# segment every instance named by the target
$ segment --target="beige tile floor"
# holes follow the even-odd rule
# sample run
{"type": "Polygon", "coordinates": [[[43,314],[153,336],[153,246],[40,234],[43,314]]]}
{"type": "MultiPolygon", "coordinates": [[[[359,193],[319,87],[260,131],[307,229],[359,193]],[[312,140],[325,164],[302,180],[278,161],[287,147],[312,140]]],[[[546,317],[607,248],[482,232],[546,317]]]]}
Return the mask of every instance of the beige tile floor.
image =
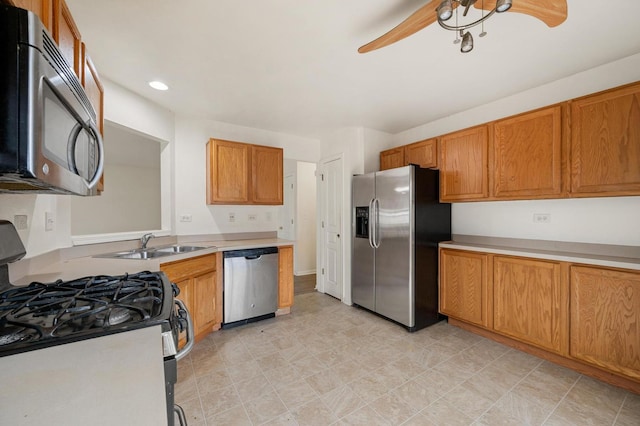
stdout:
{"type": "Polygon", "coordinates": [[[292,314],[214,333],[196,345],[192,352],[179,363],[176,400],[185,410],[190,426],[217,425],[502,425],[640,425],[640,395],[630,393],[451,326],[444,321],[415,333],[409,333],[399,326],[319,293],[296,295],[292,314]]]}

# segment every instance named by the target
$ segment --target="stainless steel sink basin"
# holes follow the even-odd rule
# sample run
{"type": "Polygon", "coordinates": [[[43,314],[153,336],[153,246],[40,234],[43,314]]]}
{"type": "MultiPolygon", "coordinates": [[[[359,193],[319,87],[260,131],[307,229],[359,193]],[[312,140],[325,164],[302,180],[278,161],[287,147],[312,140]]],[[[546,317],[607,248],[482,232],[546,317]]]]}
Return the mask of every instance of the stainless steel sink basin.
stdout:
{"type": "Polygon", "coordinates": [[[155,252],[167,253],[171,254],[180,253],[186,253],[194,251],[201,250],[208,247],[195,246],[177,245],[173,245],[173,246],[157,248],[156,247],[155,252]]]}
{"type": "Polygon", "coordinates": [[[209,247],[181,245],[172,245],[163,247],[140,249],[136,249],[128,251],[117,252],[98,255],[93,257],[102,258],[130,259],[141,260],[148,259],[184,253],[187,253],[208,248],[209,247]]]}
{"type": "Polygon", "coordinates": [[[146,250],[142,251],[136,251],[115,253],[110,256],[104,256],[109,257],[127,259],[147,259],[165,256],[170,255],[170,253],[163,252],[159,252],[152,250],[146,250]]]}

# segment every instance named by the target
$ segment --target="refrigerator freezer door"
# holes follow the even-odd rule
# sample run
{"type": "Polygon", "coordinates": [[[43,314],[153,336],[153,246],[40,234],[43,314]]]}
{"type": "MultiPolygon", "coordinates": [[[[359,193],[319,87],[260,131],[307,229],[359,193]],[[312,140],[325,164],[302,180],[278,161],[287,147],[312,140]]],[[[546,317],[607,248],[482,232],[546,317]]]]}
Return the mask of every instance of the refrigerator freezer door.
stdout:
{"type": "MultiPolygon", "coordinates": [[[[375,267],[375,251],[369,242],[373,232],[368,232],[368,238],[363,238],[355,237],[355,231],[352,237],[352,302],[365,308],[372,310],[375,308],[374,300],[375,283],[374,279],[375,267]]],[[[369,223],[371,223],[371,213],[370,206],[375,194],[375,182],[373,174],[358,176],[354,176],[352,183],[352,197],[353,201],[352,212],[353,229],[356,230],[355,221],[355,215],[356,207],[363,207],[369,210],[369,223]]]]}
{"type": "Polygon", "coordinates": [[[408,166],[376,173],[376,197],[379,207],[377,212],[378,234],[377,241],[379,245],[375,257],[376,284],[375,291],[375,311],[408,327],[414,327],[414,249],[413,168],[408,166]]]}

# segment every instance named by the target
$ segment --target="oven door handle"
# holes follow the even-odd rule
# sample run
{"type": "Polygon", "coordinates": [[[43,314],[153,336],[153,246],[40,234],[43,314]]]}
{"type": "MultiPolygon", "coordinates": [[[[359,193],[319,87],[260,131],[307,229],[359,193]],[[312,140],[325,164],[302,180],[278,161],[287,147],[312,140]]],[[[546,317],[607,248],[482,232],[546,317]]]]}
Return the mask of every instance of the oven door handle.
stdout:
{"type": "Polygon", "coordinates": [[[194,327],[193,322],[191,316],[184,303],[180,299],[175,299],[175,302],[178,306],[178,311],[179,319],[185,319],[187,323],[187,340],[185,346],[178,351],[175,356],[175,360],[180,360],[190,352],[194,344],[194,327]],[[186,318],[183,317],[186,316],[186,318]]]}

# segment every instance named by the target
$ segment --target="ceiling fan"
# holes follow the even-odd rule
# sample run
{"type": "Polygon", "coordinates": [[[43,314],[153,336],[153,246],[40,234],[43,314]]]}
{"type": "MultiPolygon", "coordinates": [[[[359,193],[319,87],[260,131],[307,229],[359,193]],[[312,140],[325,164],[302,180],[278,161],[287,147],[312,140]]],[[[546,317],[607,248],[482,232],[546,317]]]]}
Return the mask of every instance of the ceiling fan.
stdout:
{"type": "MultiPolygon", "coordinates": [[[[366,53],[392,44],[413,34],[435,22],[439,23],[444,29],[459,31],[462,41],[461,52],[469,52],[473,47],[473,40],[469,32],[464,30],[481,23],[495,13],[500,13],[508,11],[530,15],[542,21],[550,27],[554,27],[559,25],[567,19],[567,4],[566,0],[431,0],[394,28],[380,37],[364,45],[358,49],[358,53],[366,53]],[[465,8],[462,16],[466,16],[471,5],[478,9],[491,11],[480,19],[469,24],[452,26],[445,23],[459,7],[465,8]],[[465,35],[467,39],[465,44],[465,35]]],[[[456,38],[456,42],[461,41],[456,38]]]]}

